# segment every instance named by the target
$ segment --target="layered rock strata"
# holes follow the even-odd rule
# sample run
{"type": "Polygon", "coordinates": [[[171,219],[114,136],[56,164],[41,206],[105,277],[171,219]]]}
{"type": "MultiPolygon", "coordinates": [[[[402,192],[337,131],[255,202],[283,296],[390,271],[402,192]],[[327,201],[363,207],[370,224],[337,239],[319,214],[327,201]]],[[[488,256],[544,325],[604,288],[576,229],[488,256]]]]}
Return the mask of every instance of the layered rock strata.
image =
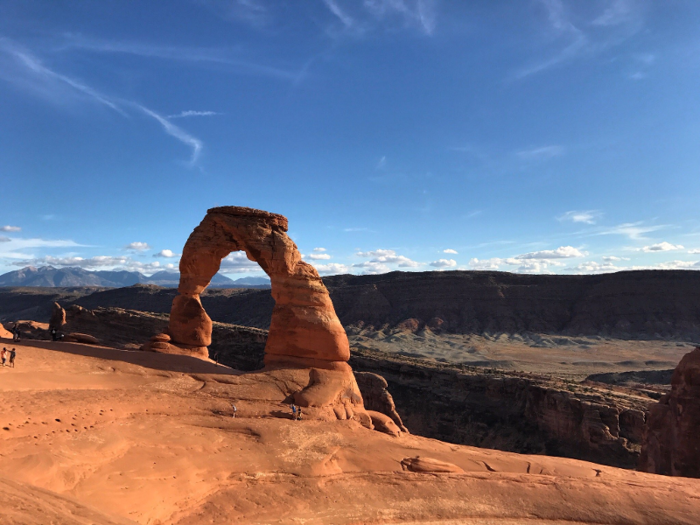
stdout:
{"type": "Polygon", "coordinates": [[[700,347],[696,347],[693,351],[685,355],[676,368],[671,379],[671,392],[662,397],[657,404],[650,406],[639,465],[639,470],[666,475],[700,478],[700,347]]]}

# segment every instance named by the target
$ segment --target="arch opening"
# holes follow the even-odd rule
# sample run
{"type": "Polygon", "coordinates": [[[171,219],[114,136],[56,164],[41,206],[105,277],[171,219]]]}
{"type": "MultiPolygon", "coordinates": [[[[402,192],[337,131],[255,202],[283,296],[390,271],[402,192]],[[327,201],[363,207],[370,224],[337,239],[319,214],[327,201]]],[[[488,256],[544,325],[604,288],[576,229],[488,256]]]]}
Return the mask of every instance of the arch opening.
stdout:
{"type": "Polygon", "coordinates": [[[347,336],[336,314],[328,292],[315,268],[302,260],[297,245],[287,236],[288,222],[284,216],[250,208],[228,206],[209,209],[205,217],[188,238],[180,262],[180,281],[177,294],[172,304],[168,331],[169,341],[153,339],[160,345],[151,345],[151,350],[192,355],[207,359],[212,332],[212,322],[201,303],[200,296],[219,269],[223,259],[234,251],[243,251],[249,260],[257,263],[270,278],[272,295],[275,302],[265,349],[265,365],[270,366],[296,366],[340,370],[351,370],[347,362],[350,355],[347,336]]]}

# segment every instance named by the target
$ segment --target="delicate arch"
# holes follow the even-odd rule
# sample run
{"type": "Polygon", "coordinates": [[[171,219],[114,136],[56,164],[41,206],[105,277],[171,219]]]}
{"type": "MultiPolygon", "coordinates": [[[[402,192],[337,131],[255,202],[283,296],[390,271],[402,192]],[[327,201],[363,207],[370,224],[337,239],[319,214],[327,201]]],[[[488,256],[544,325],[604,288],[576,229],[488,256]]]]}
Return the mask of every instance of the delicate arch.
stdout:
{"type": "MultiPolygon", "coordinates": [[[[272,295],[275,302],[265,352],[265,365],[290,364],[322,368],[349,370],[349,345],[347,336],[335,312],[328,292],[315,268],[303,261],[296,245],[287,235],[288,221],[284,216],[250,208],[226,206],[209,209],[206,216],[189,237],[185,245],[180,263],[179,295],[173,300],[168,331],[170,338],[167,351],[208,357],[207,347],[211,344],[212,322],[201,304],[200,295],[219,269],[222,259],[232,252],[242,250],[251,261],[257,262],[270,278],[272,295]]],[[[160,350],[155,344],[151,349],[160,350]]]]}

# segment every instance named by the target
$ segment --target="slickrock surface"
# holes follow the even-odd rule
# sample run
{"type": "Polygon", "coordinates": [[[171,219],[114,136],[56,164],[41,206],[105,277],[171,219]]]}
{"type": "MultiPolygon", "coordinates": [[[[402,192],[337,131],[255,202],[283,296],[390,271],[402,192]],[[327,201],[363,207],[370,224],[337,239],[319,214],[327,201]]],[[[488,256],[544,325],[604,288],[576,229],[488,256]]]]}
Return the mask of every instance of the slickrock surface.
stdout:
{"type": "Polygon", "coordinates": [[[249,208],[226,206],[211,209],[187,240],[180,263],[180,276],[179,294],[173,301],[168,332],[171,338],[168,349],[157,347],[152,350],[208,357],[207,347],[211,344],[212,321],[201,304],[200,296],[218,270],[222,259],[234,251],[242,250],[250,260],[258,263],[271,279],[271,293],[275,301],[265,352],[265,364],[293,363],[319,368],[348,371],[349,345],[345,332],[336,315],[329,295],[315,268],[301,260],[301,255],[293,241],[287,236],[288,220],[283,216],[249,208]]]}
{"type": "Polygon", "coordinates": [[[196,525],[213,523],[344,524],[375,523],[505,524],[536,523],[561,524],[697,524],[700,520],[700,481],[634,472],[573,460],[499,452],[449,444],[408,434],[397,437],[366,429],[358,421],[318,417],[295,421],[290,420],[289,395],[310,383],[310,370],[284,370],[244,374],[188,356],[123,351],[76,344],[36,341],[17,345],[17,368],[0,368],[0,479],[0,484],[18,505],[0,505],[0,523],[43,524],[55,514],[57,524],[102,524],[196,525]],[[231,402],[237,404],[237,417],[232,417],[231,402]]]}
{"type": "Polygon", "coordinates": [[[700,346],[684,356],[674,371],[671,381],[671,392],[650,408],[640,461],[640,470],[668,475],[700,478],[700,346]]]}

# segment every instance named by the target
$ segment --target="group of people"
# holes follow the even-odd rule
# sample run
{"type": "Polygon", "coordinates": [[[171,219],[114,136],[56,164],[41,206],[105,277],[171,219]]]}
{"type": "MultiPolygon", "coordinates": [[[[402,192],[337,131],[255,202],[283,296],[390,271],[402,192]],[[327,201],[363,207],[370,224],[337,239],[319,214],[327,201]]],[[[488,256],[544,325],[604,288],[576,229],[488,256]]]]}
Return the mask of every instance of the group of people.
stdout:
{"type": "Polygon", "coordinates": [[[0,353],[0,358],[2,366],[9,366],[13,368],[15,367],[16,350],[14,347],[10,350],[4,347],[0,353]],[[7,361],[9,357],[9,362],[7,361]]]}
{"type": "Polygon", "coordinates": [[[302,411],[301,407],[297,407],[296,405],[292,403],[291,405],[292,415],[292,419],[295,420],[301,420],[302,418],[302,411]]]}

